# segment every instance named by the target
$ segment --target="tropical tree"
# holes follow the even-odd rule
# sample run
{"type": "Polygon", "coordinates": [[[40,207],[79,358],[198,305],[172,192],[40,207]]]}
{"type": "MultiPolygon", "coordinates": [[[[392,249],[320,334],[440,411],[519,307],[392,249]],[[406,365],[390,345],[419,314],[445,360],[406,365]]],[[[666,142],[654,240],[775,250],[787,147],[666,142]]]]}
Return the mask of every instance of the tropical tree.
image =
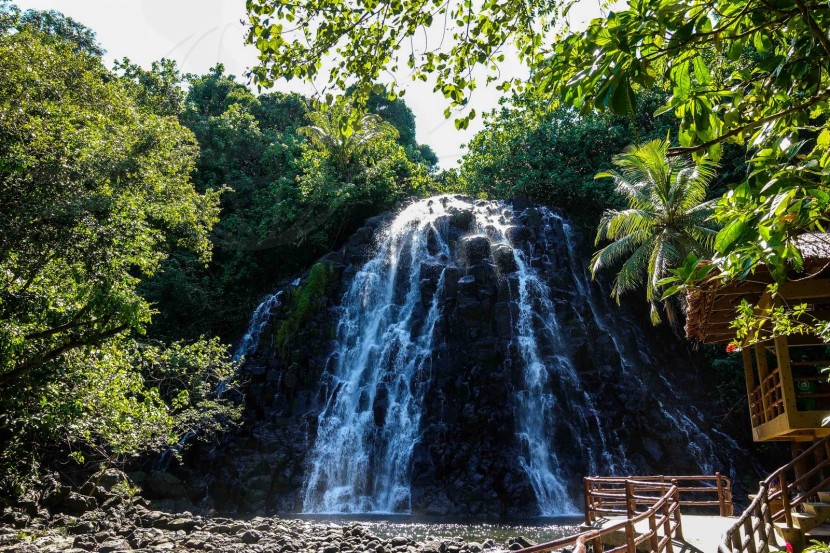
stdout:
{"type": "Polygon", "coordinates": [[[377,114],[369,113],[361,114],[354,111],[350,103],[343,101],[307,114],[311,125],[300,128],[298,132],[308,137],[315,146],[327,153],[336,169],[343,171],[354,157],[367,149],[371,142],[384,138],[396,139],[398,135],[397,129],[377,114]]]}
{"type": "MultiPolygon", "coordinates": [[[[525,0],[508,2],[453,0],[443,2],[383,0],[367,4],[361,0],[301,0],[289,3],[272,0],[246,0],[250,26],[249,41],[260,49],[260,66],[254,69],[255,78],[265,85],[279,78],[317,79],[324,75],[334,87],[355,86],[366,98],[373,87],[384,85],[395,93],[397,84],[385,82],[387,72],[408,68],[412,79],[431,81],[452,107],[463,109],[481,81],[498,81],[502,90],[528,85],[555,105],[558,100],[586,112],[594,109],[622,114],[634,112],[644,90],[660,85],[671,92],[659,112],[678,121],[677,146],[668,154],[718,157],[725,143],[744,147],[751,164],[737,191],[716,210],[724,227],[717,245],[724,271],[741,279],[763,262],[778,280],[785,280],[788,268],[800,269],[802,260],[793,238],[806,230],[822,230],[830,220],[830,88],[826,59],[830,56],[830,5],[820,0],[638,0],[591,22],[583,32],[558,28],[574,0],[553,1],[525,0]],[[529,70],[528,81],[503,76],[498,69],[511,49],[529,70]],[[443,26],[442,40],[420,44],[417,39],[434,26],[443,26]]],[[[463,127],[475,111],[469,110],[455,123],[463,127]]]]}
{"type": "MultiPolygon", "coordinates": [[[[653,323],[659,323],[660,282],[691,253],[701,256],[710,255],[717,228],[710,218],[715,206],[715,201],[705,201],[708,185],[715,175],[715,165],[706,159],[696,164],[684,157],[667,157],[668,140],[657,139],[615,156],[614,163],[618,169],[598,174],[597,178],[609,177],[613,179],[616,191],[627,199],[628,209],[606,211],[598,228],[596,244],[605,239],[614,240],[594,254],[589,267],[594,274],[625,259],[614,280],[611,294],[619,300],[621,294],[644,285],[653,323]]],[[[675,320],[675,313],[670,303],[664,303],[669,320],[675,320]]]]}
{"type": "Polygon", "coordinates": [[[140,291],[141,280],[156,274],[173,249],[188,251],[203,266],[211,260],[210,232],[219,215],[219,191],[198,192],[190,181],[198,151],[193,134],[164,112],[161,96],[143,95],[105,68],[91,31],[54,13],[22,13],[0,3],[0,389],[0,497],[11,497],[37,478],[40,466],[65,467],[69,455],[78,463],[121,461],[176,442],[185,432],[198,429],[202,437],[222,427],[239,412],[228,400],[213,393],[215,384],[232,378],[235,368],[224,345],[215,340],[150,345],[142,338],[156,309],[140,291]]]}

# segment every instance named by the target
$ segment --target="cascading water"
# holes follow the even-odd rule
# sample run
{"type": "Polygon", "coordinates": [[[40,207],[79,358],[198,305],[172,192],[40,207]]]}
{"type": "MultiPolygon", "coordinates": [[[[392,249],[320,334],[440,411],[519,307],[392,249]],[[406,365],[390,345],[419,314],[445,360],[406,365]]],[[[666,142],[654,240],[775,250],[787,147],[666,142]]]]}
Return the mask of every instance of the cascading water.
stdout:
{"type": "MultiPolygon", "coordinates": [[[[515,436],[514,454],[544,516],[576,513],[574,484],[582,474],[631,474],[642,464],[642,453],[635,462],[625,454],[632,438],[621,435],[618,421],[611,432],[601,401],[616,400],[615,392],[604,388],[595,375],[582,373],[584,365],[615,366],[635,397],[648,401],[649,386],[637,372],[656,363],[638,345],[633,325],[611,307],[597,283],[591,281],[570,224],[555,212],[541,207],[530,211],[542,221],[537,235],[528,235],[527,212],[517,216],[508,204],[450,196],[418,201],[405,208],[377,236],[377,244],[370,259],[354,274],[343,297],[333,351],[320,384],[321,407],[313,446],[308,455],[303,492],[303,511],[311,513],[410,513],[413,454],[423,436],[427,399],[449,325],[463,325],[468,340],[493,340],[493,329],[478,329],[480,318],[477,305],[509,302],[506,335],[499,326],[501,364],[506,368],[515,436]],[[590,335],[603,337],[609,344],[598,354],[587,340],[590,335]],[[574,342],[585,344],[588,352],[576,360],[574,342]],[[583,356],[596,354],[602,358],[587,362],[583,356]],[[492,273],[501,284],[487,284],[492,273]]],[[[667,424],[675,424],[691,443],[688,452],[699,469],[712,469],[715,454],[694,420],[676,408],[659,406],[667,424]]],[[[439,399],[434,410],[443,411],[444,402],[439,399]]],[[[444,397],[444,390],[435,390],[437,399],[444,397]]]]}
{"type": "Polygon", "coordinates": [[[383,233],[376,253],[355,276],[342,302],[343,312],[338,326],[336,346],[330,362],[335,366],[330,375],[328,398],[319,418],[316,442],[310,454],[311,466],[304,489],[303,511],[317,513],[382,513],[405,512],[410,510],[409,467],[412,449],[418,437],[422,398],[428,385],[433,329],[439,314],[438,301],[443,285],[442,276],[428,298],[423,298],[420,283],[424,269],[448,263],[450,251],[440,232],[439,211],[431,209],[426,202],[417,202],[402,212],[383,233]]]}
{"type": "Polygon", "coordinates": [[[319,417],[318,431],[304,493],[305,512],[403,512],[409,508],[409,458],[418,436],[421,403],[428,379],[433,329],[440,314],[439,297],[444,287],[443,272],[430,296],[423,297],[421,283],[425,270],[453,262],[444,224],[449,213],[469,210],[474,219],[470,235],[486,235],[491,244],[509,246],[515,261],[515,291],[518,314],[514,330],[523,377],[516,393],[515,417],[523,454],[521,462],[534,490],[542,515],[567,514],[576,512],[556,451],[550,447],[555,440],[548,418],[558,400],[550,385],[552,376],[576,395],[582,420],[578,425],[588,427],[586,415],[598,423],[598,412],[581,386],[560,334],[548,287],[539,273],[527,263],[525,252],[511,245],[506,232],[513,225],[511,208],[499,203],[446,198],[416,202],[402,212],[383,233],[376,255],[357,273],[343,301],[327,401],[319,417]],[[539,350],[542,342],[555,352],[547,357],[539,350]],[[426,316],[421,312],[423,304],[430,307],[426,316]]]}
{"type": "Polygon", "coordinates": [[[237,361],[254,351],[258,345],[260,336],[268,323],[272,312],[281,305],[281,299],[285,291],[281,290],[266,297],[257,307],[250,318],[247,330],[236,350],[233,356],[233,360],[237,361]]]}

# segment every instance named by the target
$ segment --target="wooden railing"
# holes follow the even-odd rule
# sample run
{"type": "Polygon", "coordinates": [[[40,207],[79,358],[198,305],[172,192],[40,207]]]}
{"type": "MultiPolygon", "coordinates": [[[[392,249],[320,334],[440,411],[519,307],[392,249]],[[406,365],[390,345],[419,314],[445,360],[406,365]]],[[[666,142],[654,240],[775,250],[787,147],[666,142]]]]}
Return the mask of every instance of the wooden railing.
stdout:
{"type": "Polygon", "coordinates": [[[825,491],[830,483],[830,435],[816,442],[787,464],[777,470],[759,484],[760,489],[748,508],[724,534],[722,543],[719,547],[720,553],[766,553],[773,539],[775,522],[785,522],[788,528],[793,528],[793,515],[801,504],[815,497],[819,491],[825,491]]]}
{"type": "MultiPolygon", "coordinates": [[[[622,512],[626,515],[626,519],[618,523],[602,528],[588,530],[576,535],[522,549],[518,553],[540,553],[574,546],[573,553],[587,553],[587,545],[591,545],[593,553],[635,553],[638,547],[658,553],[666,552],[673,553],[673,540],[682,538],[680,489],[677,482],[665,483],[654,480],[642,481],[627,479],[618,479],[624,482],[624,491],[621,495],[616,492],[599,492],[614,500],[622,499],[627,508],[622,512]],[[602,538],[616,533],[623,533],[626,543],[605,551],[602,538]],[[643,528],[635,529],[635,526],[644,522],[643,528]],[[645,511],[638,512],[637,507],[646,507],[645,511]]],[[[585,480],[601,480],[587,478],[585,480]]]]}
{"type": "MultiPolygon", "coordinates": [[[[731,480],[717,472],[714,476],[665,476],[595,477],[584,478],[583,484],[585,517],[587,525],[604,516],[631,516],[632,512],[630,503],[625,496],[626,492],[625,487],[628,480],[662,485],[673,482],[678,485],[680,497],[680,505],[684,507],[718,507],[720,516],[732,516],[733,510],[731,480]],[[707,499],[713,495],[714,499],[707,499]]],[[[657,492],[662,490],[659,486],[649,490],[640,486],[639,492],[657,492]]],[[[652,497],[651,502],[657,501],[658,497],[652,497]]],[[[647,499],[645,505],[649,505],[647,499]]]]}
{"type": "Polygon", "coordinates": [[[774,419],[784,413],[784,400],[779,368],[776,368],[763,379],[760,384],[750,395],[750,404],[751,420],[753,427],[761,425],[774,419]]]}

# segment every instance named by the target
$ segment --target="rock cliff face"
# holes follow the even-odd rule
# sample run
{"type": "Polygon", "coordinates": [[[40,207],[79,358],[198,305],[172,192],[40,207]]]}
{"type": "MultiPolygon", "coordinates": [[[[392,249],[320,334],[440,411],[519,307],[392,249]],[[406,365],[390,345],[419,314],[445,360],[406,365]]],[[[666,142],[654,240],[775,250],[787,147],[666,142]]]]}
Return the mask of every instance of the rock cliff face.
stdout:
{"type": "Polygon", "coordinates": [[[244,424],[218,444],[199,446],[186,456],[183,470],[194,498],[222,510],[298,512],[347,512],[388,511],[484,517],[514,517],[574,512],[585,474],[726,473],[748,461],[737,442],[717,428],[711,395],[713,389],[699,353],[665,327],[653,329],[644,310],[609,303],[607,287],[590,279],[585,268],[589,251],[582,236],[554,209],[444,197],[424,200],[398,214],[371,219],[341,248],[269,304],[262,330],[249,348],[243,371],[246,410],[244,424]],[[388,440],[397,439],[392,457],[388,440]]]}

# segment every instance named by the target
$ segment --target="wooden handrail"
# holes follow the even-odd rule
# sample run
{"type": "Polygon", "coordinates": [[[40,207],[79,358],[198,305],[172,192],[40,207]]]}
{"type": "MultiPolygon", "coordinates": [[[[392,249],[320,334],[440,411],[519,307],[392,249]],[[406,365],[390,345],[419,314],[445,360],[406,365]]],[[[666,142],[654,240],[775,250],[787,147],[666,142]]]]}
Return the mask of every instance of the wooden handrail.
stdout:
{"type": "Polygon", "coordinates": [[[575,535],[521,549],[518,553],[541,553],[574,546],[573,553],[587,553],[587,547],[590,543],[594,553],[635,553],[638,547],[647,545],[648,549],[656,553],[673,553],[673,539],[682,539],[681,494],[684,490],[678,482],[712,481],[717,484],[712,487],[690,487],[698,493],[715,492],[719,494],[720,501],[687,503],[704,503],[709,506],[731,506],[731,481],[719,474],[701,476],[613,477],[588,477],[584,479],[586,522],[592,523],[594,514],[614,513],[626,516],[624,520],[603,528],[590,529],[575,535]],[[625,534],[625,544],[609,550],[603,550],[602,538],[617,531],[625,534]],[[607,501],[596,506],[595,500],[601,501],[605,498],[615,499],[614,504],[623,508],[609,510],[607,501]],[[647,529],[638,535],[635,529],[635,524],[647,521],[647,529]],[[645,493],[659,493],[659,496],[649,496],[645,493]],[[644,511],[636,510],[644,507],[644,511]]]}
{"type": "Polygon", "coordinates": [[[760,553],[768,550],[774,534],[774,523],[784,521],[789,528],[793,528],[793,513],[796,508],[830,485],[830,476],[824,476],[830,467],[830,435],[817,441],[788,463],[772,473],[763,481],[759,482],[759,491],[746,510],[724,534],[722,542],[719,547],[719,553],[760,553]],[[803,461],[810,461],[811,469],[799,474],[798,467],[803,461]],[[779,511],[773,513],[773,502],[779,503],[782,507],[779,511]],[[821,459],[816,462],[817,453],[821,459]]]}
{"type": "Polygon", "coordinates": [[[638,476],[621,477],[607,476],[585,478],[583,484],[585,498],[585,515],[586,523],[591,524],[596,520],[598,515],[620,515],[627,514],[632,510],[629,503],[632,499],[636,506],[646,507],[660,501],[660,495],[642,495],[646,493],[662,494],[670,481],[677,482],[680,498],[679,505],[686,507],[718,507],[721,516],[731,516],[733,512],[731,480],[717,472],[715,475],[655,476],[644,477],[638,476]],[[636,492],[630,499],[625,488],[627,481],[637,481],[636,492]],[[706,500],[698,496],[708,493],[715,494],[714,500],[706,500]],[[684,494],[693,497],[686,499],[682,498],[684,494]],[[712,485],[701,486],[709,481],[712,485]]]}

